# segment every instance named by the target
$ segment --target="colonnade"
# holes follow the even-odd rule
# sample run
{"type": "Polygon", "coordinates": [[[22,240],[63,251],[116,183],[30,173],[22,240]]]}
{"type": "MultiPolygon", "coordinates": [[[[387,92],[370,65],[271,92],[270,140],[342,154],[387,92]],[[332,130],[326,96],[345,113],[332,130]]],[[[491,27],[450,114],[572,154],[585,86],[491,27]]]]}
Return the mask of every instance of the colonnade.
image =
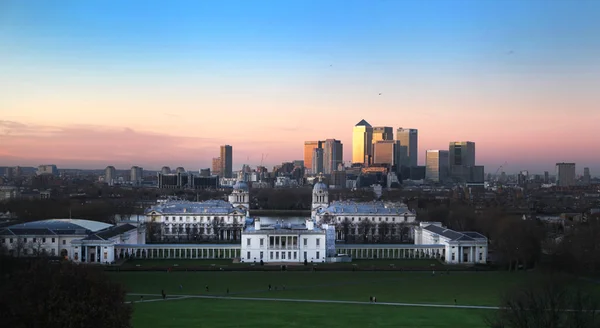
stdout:
{"type": "Polygon", "coordinates": [[[336,252],[339,254],[345,254],[350,256],[354,259],[413,259],[436,258],[440,258],[445,255],[445,249],[443,245],[432,247],[416,247],[413,245],[389,245],[389,247],[380,247],[374,244],[372,248],[365,245],[336,245],[336,252]]]}

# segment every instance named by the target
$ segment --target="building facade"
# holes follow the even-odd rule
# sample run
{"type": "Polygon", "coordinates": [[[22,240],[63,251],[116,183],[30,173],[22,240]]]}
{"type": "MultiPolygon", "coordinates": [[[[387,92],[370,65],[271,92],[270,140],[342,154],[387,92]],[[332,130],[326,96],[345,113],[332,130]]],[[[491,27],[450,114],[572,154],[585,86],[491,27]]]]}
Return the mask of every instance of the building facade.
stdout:
{"type": "MultiPolygon", "coordinates": [[[[317,227],[311,219],[307,219],[304,224],[288,224],[284,223],[272,224],[261,224],[260,218],[255,218],[252,222],[245,227],[242,234],[241,253],[240,261],[245,262],[277,262],[288,263],[315,262],[325,262],[327,257],[327,241],[326,234],[328,227],[317,227]]],[[[329,246],[335,248],[335,244],[329,246]]]]}
{"type": "Polygon", "coordinates": [[[562,187],[568,187],[576,185],[576,163],[556,163],[556,177],[557,181],[556,182],[557,186],[562,187]]]}
{"type": "Polygon", "coordinates": [[[233,157],[232,152],[232,146],[228,145],[223,145],[220,149],[220,172],[222,177],[227,178],[232,178],[232,161],[233,157]]]}
{"type": "Polygon", "coordinates": [[[449,171],[449,152],[445,150],[426,150],[426,179],[435,182],[444,182],[447,178],[449,171]]]}
{"type": "Polygon", "coordinates": [[[359,163],[369,165],[371,160],[373,130],[372,126],[365,120],[361,120],[360,122],[355,125],[353,129],[352,144],[352,163],[359,163]]]}
{"type": "Polygon", "coordinates": [[[446,263],[453,264],[483,264],[487,263],[488,246],[488,239],[480,233],[474,232],[460,232],[445,228],[438,222],[420,222],[418,227],[415,230],[415,245],[443,245],[443,247],[441,255],[446,263]]]}
{"type": "Polygon", "coordinates": [[[116,170],[114,166],[107,166],[105,169],[105,171],[104,182],[108,184],[109,186],[113,186],[116,179],[116,170]]]}
{"type": "Polygon", "coordinates": [[[319,141],[305,141],[304,146],[304,164],[305,168],[309,171],[306,172],[313,174],[318,174],[319,171],[313,171],[313,165],[314,153],[315,149],[317,149],[321,148],[321,142],[319,141]]]}
{"type": "Polygon", "coordinates": [[[418,129],[407,129],[401,127],[397,129],[396,136],[396,140],[400,142],[400,145],[406,147],[406,156],[403,160],[402,166],[415,167],[418,165],[418,129]]]}
{"type": "Polygon", "coordinates": [[[339,165],[343,164],[343,146],[340,140],[333,139],[326,139],[323,143],[323,174],[331,174],[333,171],[337,170],[339,165]]]}

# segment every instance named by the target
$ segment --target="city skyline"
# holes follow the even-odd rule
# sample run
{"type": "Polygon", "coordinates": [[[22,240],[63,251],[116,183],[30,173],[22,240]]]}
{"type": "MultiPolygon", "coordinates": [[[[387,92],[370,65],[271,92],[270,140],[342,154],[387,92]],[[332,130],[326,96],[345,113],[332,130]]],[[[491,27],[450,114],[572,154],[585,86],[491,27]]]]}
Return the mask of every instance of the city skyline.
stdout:
{"type": "Polygon", "coordinates": [[[505,171],[553,172],[556,162],[575,162],[578,170],[588,166],[593,176],[600,172],[599,146],[594,126],[600,119],[594,87],[600,84],[600,39],[596,35],[600,22],[595,20],[600,4],[592,1],[560,2],[518,0],[497,2],[453,1],[431,4],[416,2],[327,1],[323,3],[304,1],[247,3],[240,1],[226,1],[216,4],[183,2],[168,7],[146,2],[114,2],[12,2],[3,5],[4,18],[0,22],[0,40],[6,50],[0,53],[0,114],[0,166],[55,164],[64,168],[141,167],[158,170],[164,165],[192,170],[211,167],[212,158],[219,156],[219,145],[233,145],[233,169],[245,164],[258,165],[266,153],[265,167],[303,158],[303,141],[333,139],[343,142],[345,162],[352,160],[352,128],[361,118],[373,125],[419,129],[418,165],[424,165],[426,149],[447,149],[449,141],[468,140],[477,143],[477,162],[492,173],[506,161],[505,171]]]}

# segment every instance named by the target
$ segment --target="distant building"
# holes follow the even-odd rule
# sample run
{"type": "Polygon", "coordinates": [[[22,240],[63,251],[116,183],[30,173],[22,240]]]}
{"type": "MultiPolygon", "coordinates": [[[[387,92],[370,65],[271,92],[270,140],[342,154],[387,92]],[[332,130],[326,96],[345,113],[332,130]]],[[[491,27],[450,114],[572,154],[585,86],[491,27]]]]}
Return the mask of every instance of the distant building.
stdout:
{"type": "Polygon", "coordinates": [[[203,168],[205,169],[200,169],[199,174],[202,177],[207,177],[211,176],[211,172],[210,168],[203,168]]]}
{"type": "Polygon", "coordinates": [[[587,168],[588,167],[584,168],[584,174],[583,172],[582,182],[586,185],[590,184],[591,179],[590,170],[591,169],[587,168]]]}
{"type": "Polygon", "coordinates": [[[371,163],[372,149],[373,128],[368,122],[363,119],[353,127],[352,148],[352,163],[361,163],[365,165],[369,165],[371,163]]]}
{"type": "Polygon", "coordinates": [[[340,140],[333,139],[326,139],[323,144],[323,174],[330,174],[338,168],[339,164],[343,164],[343,146],[340,140]]]}
{"type": "Polygon", "coordinates": [[[324,173],[323,170],[324,170],[323,165],[324,161],[323,156],[323,149],[321,148],[315,148],[314,150],[313,148],[312,162],[312,166],[311,164],[313,174],[319,174],[324,173]]]}
{"type": "Polygon", "coordinates": [[[107,166],[105,169],[105,173],[104,182],[108,184],[109,186],[113,186],[116,178],[116,170],[114,166],[107,166]]]}
{"type": "Polygon", "coordinates": [[[56,165],[40,165],[39,167],[38,165],[37,175],[42,175],[47,174],[57,176],[59,175],[59,172],[56,165]]]}
{"type": "Polygon", "coordinates": [[[415,245],[443,245],[442,253],[440,254],[445,262],[449,264],[472,264],[476,263],[483,264],[487,263],[488,245],[488,239],[480,233],[474,232],[460,232],[449,229],[443,226],[438,222],[420,222],[418,227],[415,230],[415,245]]]}
{"type": "Polygon", "coordinates": [[[412,129],[398,128],[396,134],[396,140],[399,141],[401,146],[407,147],[407,152],[406,156],[401,164],[404,166],[412,167],[416,167],[418,164],[418,129],[412,129]]]}
{"type": "Polygon", "coordinates": [[[133,166],[131,167],[130,180],[133,186],[140,186],[143,180],[143,167],[133,166]]]}
{"type": "Polygon", "coordinates": [[[182,167],[177,167],[175,172],[178,173],[184,173],[187,171],[182,167]]]}
{"type": "Polygon", "coordinates": [[[304,146],[304,165],[307,170],[308,168],[308,172],[312,174],[317,174],[320,172],[317,172],[313,171],[313,158],[314,150],[322,147],[322,142],[320,141],[305,141],[304,146]]]}
{"type": "Polygon", "coordinates": [[[447,179],[448,173],[449,156],[449,152],[445,150],[426,150],[426,179],[436,182],[443,182],[447,179]]]}
{"type": "Polygon", "coordinates": [[[163,166],[161,170],[161,173],[164,174],[170,174],[171,172],[171,171],[170,167],[166,166],[163,166]]]}
{"type": "Polygon", "coordinates": [[[219,157],[212,159],[212,173],[215,175],[222,176],[221,169],[222,169],[221,162],[221,158],[219,157]]]}
{"type": "Polygon", "coordinates": [[[556,174],[557,180],[556,185],[562,187],[568,187],[576,185],[576,167],[575,163],[556,163],[556,174]]]}
{"type": "Polygon", "coordinates": [[[399,153],[398,150],[399,142],[392,140],[381,140],[373,143],[373,164],[386,164],[390,167],[400,164],[398,162],[399,158],[398,157],[399,153]]]}
{"type": "Polygon", "coordinates": [[[475,161],[475,142],[465,141],[467,142],[450,142],[449,149],[449,172],[452,179],[457,182],[475,182],[471,180],[481,180],[482,183],[484,177],[479,177],[480,169],[472,169],[476,166],[475,161]]]}
{"type": "Polygon", "coordinates": [[[160,189],[194,189],[198,190],[209,189],[218,189],[220,186],[219,177],[214,175],[210,176],[195,175],[190,172],[164,174],[160,173],[157,173],[158,187],[160,189]]]}
{"type": "MultiPolygon", "coordinates": [[[[376,143],[380,141],[390,141],[394,140],[393,135],[393,128],[391,127],[387,127],[383,126],[385,127],[373,127],[372,147],[373,147],[372,153],[373,159],[375,155],[375,150],[374,148],[376,143]]],[[[374,158],[373,163],[375,163],[375,159],[374,158]]]]}
{"type": "Polygon", "coordinates": [[[223,145],[220,150],[221,168],[220,172],[221,172],[223,178],[232,178],[232,162],[233,158],[232,151],[232,146],[228,145],[223,145]]]}

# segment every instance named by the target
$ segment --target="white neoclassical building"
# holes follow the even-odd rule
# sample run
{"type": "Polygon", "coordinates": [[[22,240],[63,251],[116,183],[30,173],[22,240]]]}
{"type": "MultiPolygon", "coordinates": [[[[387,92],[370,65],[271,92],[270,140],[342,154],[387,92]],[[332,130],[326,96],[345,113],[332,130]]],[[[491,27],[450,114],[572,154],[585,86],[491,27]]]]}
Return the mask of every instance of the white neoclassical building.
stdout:
{"type": "Polygon", "coordinates": [[[242,234],[241,253],[240,261],[245,262],[271,262],[300,263],[305,261],[310,262],[325,262],[327,257],[331,257],[335,251],[335,239],[327,238],[329,232],[330,237],[334,232],[334,228],[326,225],[319,227],[315,225],[312,219],[307,219],[304,224],[279,223],[271,224],[261,224],[260,218],[255,218],[252,223],[246,226],[242,234]]]}
{"type": "Polygon", "coordinates": [[[442,226],[441,222],[420,222],[419,226],[415,230],[415,245],[439,245],[443,246],[441,255],[443,256],[446,263],[451,264],[485,264],[487,261],[488,247],[488,239],[480,233],[474,232],[460,232],[452,230],[442,226]]]}
{"type": "Polygon", "coordinates": [[[3,228],[0,232],[0,242],[13,256],[33,256],[40,255],[59,256],[77,262],[106,264],[114,262],[118,255],[114,245],[123,244],[145,244],[145,229],[143,224],[138,226],[130,224],[113,225],[95,221],[75,219],[51,219],[17,224],[3,228]]]}
{"type": "Polygon", "coordinates": [[[237,240],[249,214],[250,200],[248,186],[245,182],[239,181],[233,187],[233,191],[228,197],[228,201],[220,200],[209,200],[200,202],[180,201],[168,201],[153,207],[146,211],[147,222],[160,224],[161,234],[161,239],[179,240],[183,239],[212,238],[216,237],[221,240],[237,240]]]}
{"type": "Polygon", "coordinates": [[[370,202],[336,201],[329,202],[329,193],[327,185],[320,180],[313,186],[312,201],[312,217],[318,224],[325,223],[337,225],[337,239],[344,239],[343,232],[339,227],[344,223],[348,224],[351,234],[358,235],[361,224],[367,221],[372,230],[371,235],[379,235],[379,228],[383,223],[388,226],[385,233],[389,235],[398,235],[406,233],[413,238],[413,228],[416,224],[416,213],[408,209],[406,205],[402,203],[376,201],[370,202]]]}

